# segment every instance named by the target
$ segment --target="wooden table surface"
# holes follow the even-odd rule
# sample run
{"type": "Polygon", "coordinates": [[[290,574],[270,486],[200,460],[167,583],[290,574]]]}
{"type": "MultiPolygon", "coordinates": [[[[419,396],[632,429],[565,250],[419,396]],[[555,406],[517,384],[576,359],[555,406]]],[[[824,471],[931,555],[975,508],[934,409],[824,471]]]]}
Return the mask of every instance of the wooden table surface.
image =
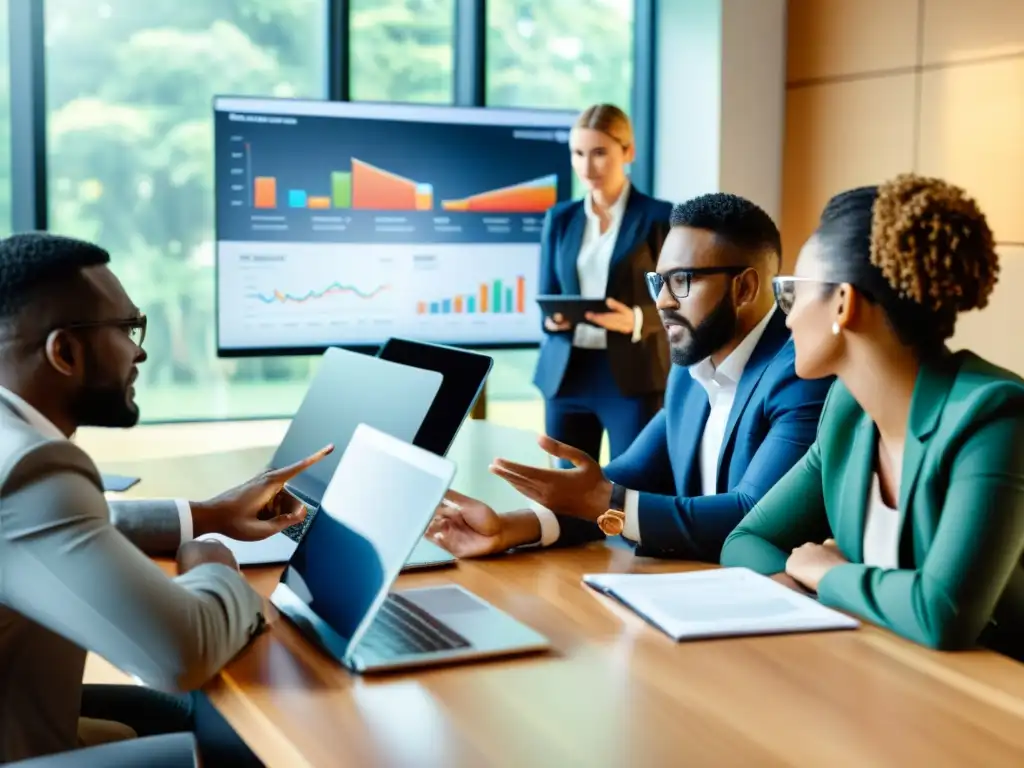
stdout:
{"type": "MultiPolygon", "coordinates": [[[[712,765],[911,766],[1024,765],[1024,666],[986,651],[949,654],[927,651],[869,624],[856,631],[675,643],[618,605],[581,585],[581,575],[593,572],[658,572],[702,567],[695,564],[637,558],[625,547],[598,544],[579,549],[528,552],[480,561],[462,561],[454,568],[402,575],[396,588],[456,582],[548,636],[554,649],[542,655],[362,678],[352,675],[307,642],[288,622],[272,613],[271,626],[206,688],[214,704],[269,766],[625,766],[712,765]]],[[[267,461],[268,447],[217,455],[103,465],[102,469],[143,475],[134,496],[208,496],[254,473],[267,461]]],[[[464,474],[482,472],[496,441],[519,441],[504,453],[526,454],[532,437],[497,431],[478,424],[454,450],[464,474]]],[[[277,582],[278,567],[246,570],[254,586],[267,596],[277,582]]],[[[464,489],[478,482],[462,477],[464,489]]]]}

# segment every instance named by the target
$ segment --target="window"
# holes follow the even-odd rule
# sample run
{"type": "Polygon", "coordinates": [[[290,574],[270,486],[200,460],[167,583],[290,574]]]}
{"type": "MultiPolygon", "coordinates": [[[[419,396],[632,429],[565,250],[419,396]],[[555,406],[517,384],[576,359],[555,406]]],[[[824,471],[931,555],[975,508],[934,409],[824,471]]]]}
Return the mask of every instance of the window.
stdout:
{"type": "Polygon", "coordinates": [[[0,0],[0,236],[5,236],[11,232],[11,190],[10,147],[11,137],[10,114],[8,28],[8,0],[0,0]]]}
{"type": "Polygon", "coordinates": [[[326,0],[145,0],[46,0],[49,199],[52,231],[98,242],[112,252],[114,269],[137,304],[149,314],[148,361],[140,370],[139,401],[145,420],[200,419],[280,415],[294,410],[304,393],[314,358],[217,359],[215,349],[213,220],[212,95],[219,94],[323,97],[326,83],[326,0]]]}
{"type": "Polygon", "coordinates": [[[453,50],[454,0],[350,0],[350,32],[351,40],[350,63],[351,76],[350,95],[353,100],[404,102],[451,103],[453,93],[453,50]]]}
{"type": "MultiPolygon", "coordinates": [[[[495,106],[569,108],[582,109],[592,102],[612,102],[629,112],[632,90],[633,0],[487,0],[486,79],[487,103],[495,106]]],[[[530,351],[496,352],[494,372],[489,379],[489,395],[495,399],[525,399],[538,397],[531,380],[538,353],[530,351]]]]}
{"type": "Polygon", "coordinates": [[[582,109],[590,103],[612,102],[629,112],[632,88],[633,22],[633,0],[487,0],[487,102],[499,106],[520,106],[582,109]]]}

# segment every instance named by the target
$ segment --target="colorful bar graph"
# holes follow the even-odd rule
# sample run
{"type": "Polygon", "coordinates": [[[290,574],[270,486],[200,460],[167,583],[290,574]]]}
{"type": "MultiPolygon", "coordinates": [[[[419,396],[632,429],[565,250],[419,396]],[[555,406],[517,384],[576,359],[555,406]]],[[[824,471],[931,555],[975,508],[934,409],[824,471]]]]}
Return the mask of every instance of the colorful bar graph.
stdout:
{"type": "Polygon", "coordinates": [[[307,194],[305,190],[291,189],[288,194],[289,207],[294,208],[305,208],[307,204],[307,194]]]}
{"type": "Polygon", "coordinates": [[[335,171],[331,173],[331,185],[333,206],[336,208],[347,208],[351,207],[352,201],[352,176],[351,172],[335,171]]]}
{"type": "Polygon", "coordinates": [[[309,196],[307,203],[309,209],[329,209],[331,206],[331,198],[324,196],[309,196]]]}
{"type": "Polygon", "coordinates": [[[255,208],[262,209],[271,209],[276,208],[276,177],[255,177],[254,182],[254,197],[253,204],[255,208]]]}
{"type": "Polygon", "coordinates": [[[480,285],[476,295],[460,294],[430,302],[417,300],[416,309],[417,314],[470,314],[483,313],[524,314],[526,307],[526,285],[524,276],[517,276],[514,281],[514,287],[499,279],[480,285]]]}
{"type": "Polygon", "coordinates": [[[557,202],[557,175],[552,174],[525,182],[493,190],[487,191],[461,199],[442,201],[442,209],[452,211],[518,213],[544,213],[557,202]]]}

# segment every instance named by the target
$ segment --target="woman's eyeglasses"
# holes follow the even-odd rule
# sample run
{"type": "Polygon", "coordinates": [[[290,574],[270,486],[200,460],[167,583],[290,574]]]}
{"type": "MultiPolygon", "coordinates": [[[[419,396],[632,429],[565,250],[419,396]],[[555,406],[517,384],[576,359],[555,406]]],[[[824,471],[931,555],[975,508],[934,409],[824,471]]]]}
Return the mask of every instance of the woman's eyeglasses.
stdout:
{"type": "MultiPolygon", "coordinates": [[[[822,286],[835,286],[840,284],[836,282],[809,277],[793,276],[774,277],[772,283],[774,295],[779,309],[785,314],[789,314],[793,308],[795,301],[797,283],[815,283],[822,286]]],[[[870,298],[866,292],[860,291],[865,297],[870,298]]]]}
{"type": "Polygon", "coordinates": [[[657,301],[663,288],[667,286],[669,292],[675,299],[684,299],[688,297],[691,286],[692,278],[707,275],[720,274],[737,275],[750,268],[746,266],[725,266],[719,267],[694,268],[673,270],[663,274],[652,272],[645,273],[645,277],[652,300],[657,301]]]}

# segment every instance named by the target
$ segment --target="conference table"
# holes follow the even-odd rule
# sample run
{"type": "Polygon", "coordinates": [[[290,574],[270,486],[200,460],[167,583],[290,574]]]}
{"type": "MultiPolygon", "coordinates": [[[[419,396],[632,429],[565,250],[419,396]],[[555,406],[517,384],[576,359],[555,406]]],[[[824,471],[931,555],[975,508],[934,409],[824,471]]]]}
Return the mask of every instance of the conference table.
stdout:
{"type": "MultiPolygon", "coordinates": [[[[549,637],[553,650],[541,654],[372,676],[354,676],[316,648],[271,608],[270,627],[205,687],[213,703],[268,766],[393,766],[397,768],[445,766],[909,766],[1024,765],[1024,665],[984,650],[956,653],[929,652],[867,623],[858,630],[675,643],[626,609],[580,584],[583,574],[606,572],[667,572],[709,567],[694,563],[638,558],[623,544],[600,543],[581,548],[523,551],[501,557],[460,562],[454,567],[401,575],[396,589],[455,582],[549,637]]],[[[158,460],[102,463],[102,470],[141,476],[130,496],[206,498],[263,469],[273,448],[263,447],[158,460]]],[[[460,466],[454,486],[500,504],[523,505],[517,493],[485,471],[495,455],[543,460],[532,433],[476,421],[466,423],[450,454],[460,466]]],[[[268,596],[280,575],[280,566],[245,569],[254,588],[268,596]]],[[[339,588],[344,588],[345,563],[339,563],[339,588]]]]}

